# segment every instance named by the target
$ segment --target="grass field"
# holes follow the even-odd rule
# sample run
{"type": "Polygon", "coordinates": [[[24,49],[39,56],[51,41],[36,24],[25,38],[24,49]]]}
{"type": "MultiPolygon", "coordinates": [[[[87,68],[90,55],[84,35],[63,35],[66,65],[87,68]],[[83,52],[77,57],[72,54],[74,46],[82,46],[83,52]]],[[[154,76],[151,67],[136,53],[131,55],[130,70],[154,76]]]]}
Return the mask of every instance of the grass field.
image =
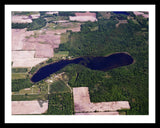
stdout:
{"type": "Polygon", "coordinates": [[[20,90],[19,93],[20,94],[27,94],[25,93],[30,94],[38,94],[39,92],[39,88],[37,86],[33,86],[33,87],[25,89],[20,90]]]}
{"type": "Polygon", "coordinates": [[[43,95],[12,95],[12,101],[29,101],[33,100],[42,99],[43,97],[43,95]]]}
{"type": "Polygon", "coordinates": [[[50,85],[50,93],[61,93],[64,92],[62,93],[66,92],[70,92],[70,90],[62,80],[59,80],[55,82],[50,85]]]}
{"type": "Polygon", "coordinates": [[[62,57],[65,57],[69,55],[69,51],[59,51],[59,52],[54,54],[54,57],[58,58],[62,57]]]}
{"type": "Polygon", "coordinates": [[[25,79],[27,74],[25,73],[12,73],[12,80],[15,79],[25,79]]]}
{"type": "Polygon", "coordinates": [[[65,42],[69,41],[68,38],[70,34],[70,32],[65,32],[67,33],[62,33],[60,38],[61,44],[63,43],[67,43],[65,42]]]}
{"type": "Polygon", "coordinates": [[[15,79],[25,79],[28,71],[28,68],[12,68],[12,80],[15,79]]]}
{"type": "Polygon", "coordinates": [[[12,73],[26,73],[28,70],[28,68],[12,68],[12,73]]]}
{"type": "Polygon", "coordinates": [[[20,90],[16,92],[11,92],[15,95],[24,95],[28,94],[29,95],[36,94],[40,94],[41,92],[40,93],[40,89],[37,85],[33,85],[33,86],[29,88],[25,88],[20,90]]]}
{"type": "Polygon", "coordinates": [[[65,23],[48,23],[46,26],[47,29],[50,30],[56,30],[65,29],[69,29],[76,28],[80,26],[80,23],[72,22],[69,22],[65,23]]]}

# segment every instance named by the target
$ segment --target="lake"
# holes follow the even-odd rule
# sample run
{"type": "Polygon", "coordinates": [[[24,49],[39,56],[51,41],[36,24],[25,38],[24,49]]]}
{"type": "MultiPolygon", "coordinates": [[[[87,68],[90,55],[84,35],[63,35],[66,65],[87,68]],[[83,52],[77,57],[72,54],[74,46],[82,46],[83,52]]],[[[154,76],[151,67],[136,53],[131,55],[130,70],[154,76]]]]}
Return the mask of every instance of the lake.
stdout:
{"type": "Polygon", "coordinates": [[[44,79],[54,73],[58,71],[63,68],[69,64],[79,64],[84,66],[93,70],[107,71],[112,69],[115,68],[128,65],[133,63],[133,58],[129,55],[126,53],[115,53],[108,56],[102,57],[103,56],[98,57],[86,56],[77,58],[70,60],[62,60],[45,66],[41,68],[35,73],[31,79],[32,82],[37,82],[44,79]]]}
{"type": "Polygon", "coordinates": [[[130,14],[125,11],[113,11],[113,13],[117,14],[121,14],[128,15],[130,14]]]}

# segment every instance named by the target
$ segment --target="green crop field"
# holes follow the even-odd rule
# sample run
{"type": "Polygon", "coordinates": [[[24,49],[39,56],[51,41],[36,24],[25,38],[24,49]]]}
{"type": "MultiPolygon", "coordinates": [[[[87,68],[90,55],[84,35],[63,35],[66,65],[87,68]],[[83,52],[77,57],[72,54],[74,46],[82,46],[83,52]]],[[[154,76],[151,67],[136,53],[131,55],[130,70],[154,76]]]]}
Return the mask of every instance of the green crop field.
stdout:
{"type": "Polygon", "coordinates": [[[59,93],[62,92],[60,93],[65,92],[70,92],[70,90],[62,80],[59,80],[55,82],[50,85],[50,93],[59,93]]]}
{"type": "Polygon", "coordinates": [[[12,68],[12,73],[26,73],[28,70],[28,68],[12,68]]]}
{"type": "Polygon", "coordinates": [[[26,77],[26,73],[12,73],[12,79],[25,79],[26,77]]]}
{"type": "Polygon", "coordinates": [[[12,101],[29,101],[33,100],[42,99],[43,97],[43,95],[12,95],[12,101]]]}
{"type": "Polygon", "coordinates": [[[54,54],[54,57],[59,58],[60,57],[64,57],[68,56],[69,52],[70,51],[59,51],[59,52],[54,54]]]}
{"type": "Polygon", "coordinates": [[[70,32],[65,32],[67,33],[62,33],[60,38],[61,42],[62,43],[66,43],[68,40],[69,42],[68,38],[70,34],[70,32]]]}

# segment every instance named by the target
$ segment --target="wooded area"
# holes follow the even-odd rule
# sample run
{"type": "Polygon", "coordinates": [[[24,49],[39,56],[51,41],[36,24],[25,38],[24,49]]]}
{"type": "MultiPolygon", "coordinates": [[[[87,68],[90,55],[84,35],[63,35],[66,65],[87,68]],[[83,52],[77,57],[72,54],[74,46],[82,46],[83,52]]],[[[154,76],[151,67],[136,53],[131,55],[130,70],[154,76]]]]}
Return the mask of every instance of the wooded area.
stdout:
{"type": "Polygon", "coordinates": [[[62,70],[68,73],[68,76],[70,76],[69,85],[73,87],[89,87],[91,102],[121,101],[125,100],[130,102],[131,110],[126,110],[126,114],[131,115],[148,115],[148,20],[141,17],[135,17],[134,21],[130,19],[126,19],[128,23],[126,24],[120,24],[116,29],[115,24],[118,23],[114,16],[107,20],[102,19],[98,19],[98,21],[93,23],[89,22],[85,24],[83,24],[81,28],[81,32],[73,33],[70,34],[68,43],[60,44],[59,51],[64,50],[69,51],[69,55],[74,57],[81,56],[89,55],[94,56],[104,56],[112,53],[119,52],[127,52],[134,58],[134,63],[130,65],[110,70],[106,72],[98,71],[91,70],[80,65],[70,65],[66,67],[62,70]],[[94,31],[91,31],[94,26],[98,26],[98,29],[94,31]]]}
{"type": "Polygon", "coordinates": [[[16,79],[12,80],[12,92],[15,92],[25,88],[29,88],[34,84],[29,80],[31,79],[28,78],[24,79],[16,79]]]}
{"type": "Polygon", "coordinates": [[[50,94],[49,97],[49,103],[48,110],[46,114],[49,115],[72,115],[74,112],[74,108],[72,94],[70,93],[58,93],[54,94],[50,94]]]}

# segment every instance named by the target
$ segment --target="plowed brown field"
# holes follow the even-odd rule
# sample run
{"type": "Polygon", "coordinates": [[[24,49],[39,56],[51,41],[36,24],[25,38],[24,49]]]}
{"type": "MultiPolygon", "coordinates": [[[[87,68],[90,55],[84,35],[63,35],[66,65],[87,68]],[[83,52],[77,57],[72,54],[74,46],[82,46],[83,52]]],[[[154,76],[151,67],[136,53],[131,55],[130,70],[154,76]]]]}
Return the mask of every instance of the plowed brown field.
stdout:
{"type": "Polygon", "coordinates": [[[46,112],[48,108],[48,101],[42,103],[44,104],[40,105],[38,101],[12,101],[12,112],[13,116],[15,114],[40,114],[46,112]]]}
{"type": "MultiPolygon", "coordinates": [[[[117,110],[126,109],[130,109],[130,106],[128,101],[118,101],[108,102],[104,102],[94,103],[90,102],[89,91],[88,92],[88,87],[76,87],[78,88],[73,88],[74,105],[75,110],[76,114],[77,112],[80,113],[88,113],[88,112],[92,114],[92,113],[96,111],[101,112],[116,112],[117,110]]],[[[116,114],[118,113],[114,113],[112,114],[116,114]]],[[[110,113],[105,113],[108,114],[110,113]]]]}

